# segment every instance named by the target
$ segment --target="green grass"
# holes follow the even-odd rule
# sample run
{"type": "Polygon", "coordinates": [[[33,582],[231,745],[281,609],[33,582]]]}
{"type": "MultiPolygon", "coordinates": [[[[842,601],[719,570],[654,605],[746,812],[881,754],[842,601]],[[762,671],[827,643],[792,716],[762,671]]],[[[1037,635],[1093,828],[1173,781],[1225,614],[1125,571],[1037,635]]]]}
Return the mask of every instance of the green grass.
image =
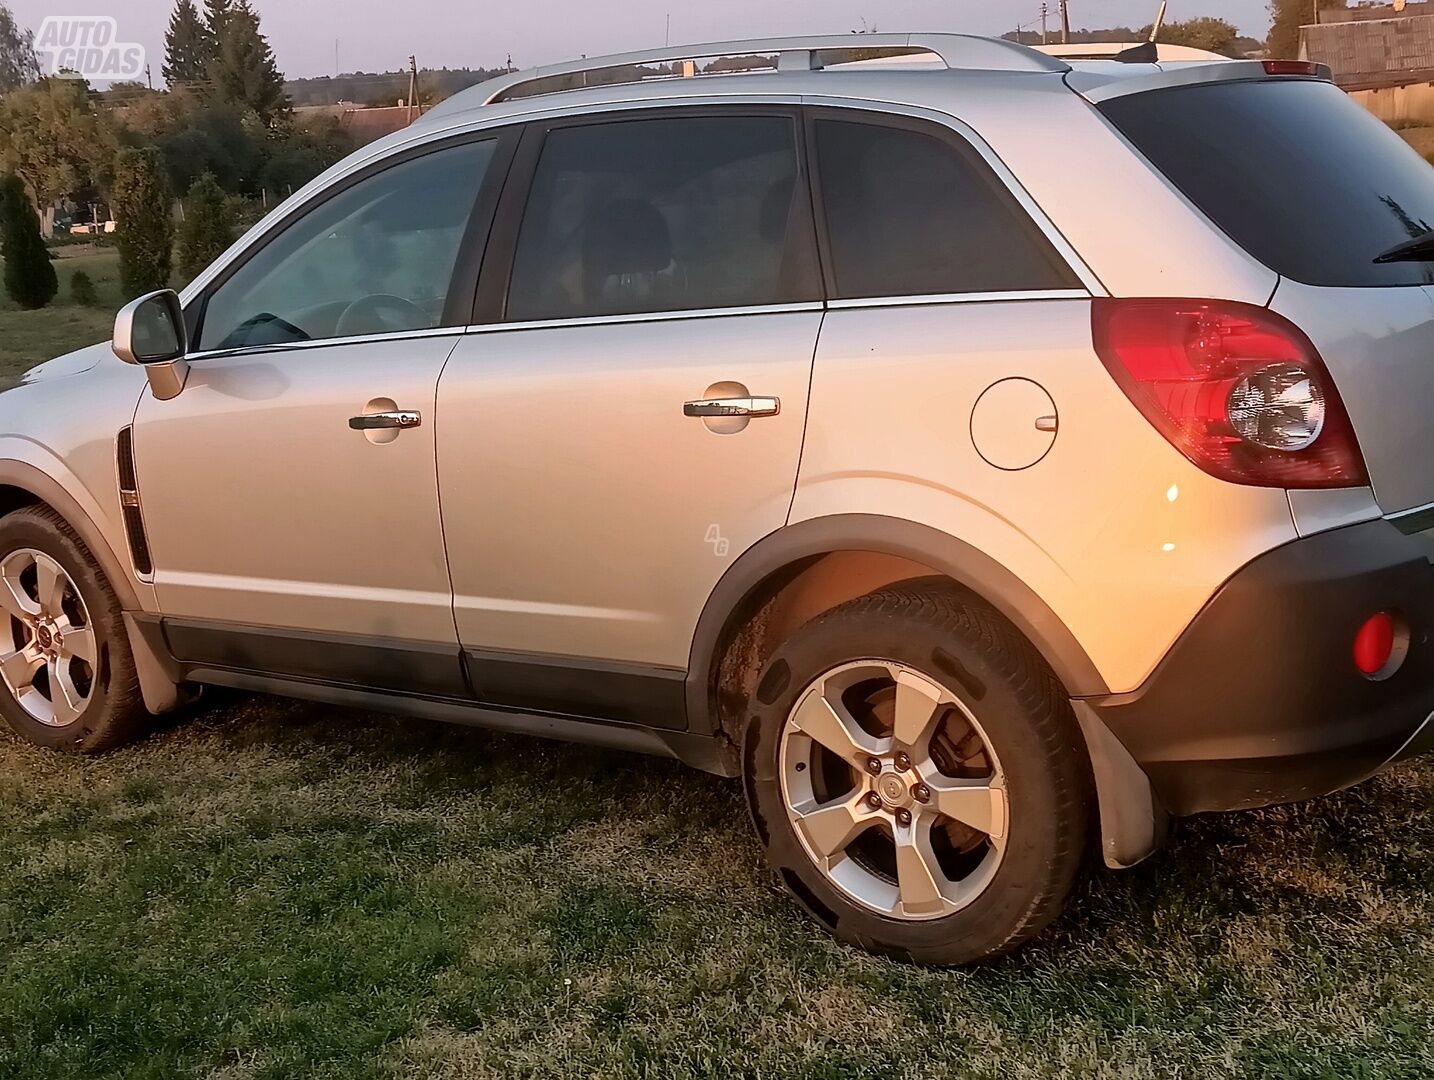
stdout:
{"type": "Polygon", "coordinates": [[[112,249],[93,254],[57,258],[54,263],[61,289],[50,306],[36,311],[23,311],[0,290],[0,391],[13,385],[31,367],[58,355],[111,338],[115,310],[121,305],[117,253],[112,249]],[[98,304],[89,308],[76,305],[71,297],[70,278],[80,268],[89,274],[97,286],[98,304]]]}
{"type": "Polygon", "coordinates": [[[1422,1077],[1434,1073],[1434,765],[1410,764],[1351,792],[1303,806],[1180,823],[1169,848],[1133,872],[1093,874],[1066,918],[1021,955],[978,970],[934,973],[875,959],[828,941],[771,883],[749,831],[738,787],[671,763],[268,699],[219,694],[141,745],[94,761],[55,756],[0,735],[0,1077],[38,1077],[891,1077],[1137,1076],[1422,1077]]]}

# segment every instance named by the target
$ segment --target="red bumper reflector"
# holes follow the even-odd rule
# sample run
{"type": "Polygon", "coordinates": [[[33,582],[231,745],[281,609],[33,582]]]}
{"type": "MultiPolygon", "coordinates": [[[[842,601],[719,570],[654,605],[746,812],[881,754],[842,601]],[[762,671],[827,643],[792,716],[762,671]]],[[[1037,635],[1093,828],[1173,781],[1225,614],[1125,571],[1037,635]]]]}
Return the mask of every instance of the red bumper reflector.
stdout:
{"type": "Polygon", "coordinates": [[[1354,640],[1353,653],[1355,663],[1361,673],[1370,678],[1382,675],[1390,664],[1395,648],[1396,629],[1394,617],[1388,612],[1379,612],[1369,618],[1361,627],[1354,640]]]}

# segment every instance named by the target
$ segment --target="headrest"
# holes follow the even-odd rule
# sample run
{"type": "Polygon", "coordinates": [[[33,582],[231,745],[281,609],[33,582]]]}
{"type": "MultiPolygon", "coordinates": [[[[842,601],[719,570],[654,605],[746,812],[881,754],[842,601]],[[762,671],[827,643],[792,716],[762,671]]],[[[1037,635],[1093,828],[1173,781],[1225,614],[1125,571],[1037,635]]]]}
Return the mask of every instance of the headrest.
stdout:
{"type": "Polygon", "coordinates": [[[588,227],[584,241],[584,265],[590,279],[599,281],[613,276],[659,272],[671,264],[673,256],[670,232],[666,220],[658,209],[649,202],[637,199],[616,199],[609,202],[588,227]]]}

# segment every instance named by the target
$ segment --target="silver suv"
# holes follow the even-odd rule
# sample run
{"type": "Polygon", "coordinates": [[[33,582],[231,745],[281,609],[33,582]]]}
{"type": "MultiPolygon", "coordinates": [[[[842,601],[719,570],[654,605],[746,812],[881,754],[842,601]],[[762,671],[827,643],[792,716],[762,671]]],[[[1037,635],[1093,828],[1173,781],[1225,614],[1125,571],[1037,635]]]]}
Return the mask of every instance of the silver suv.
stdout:
{"type": "Polygon", "coordinates": [[[95,751],[118,745],[208,683],[667,755],[745,783],[760,844],[795,899],[843,940],[916,961],[960,964],[1012,950],[1060,912],[1092,841],[1112,868],[1134,865],[1160,845],[1168,817],[1302,799],[1348,786],[1431,744],[1434,616],[1434,171],[1307,63],[1064,62],[1003,41],[944,35],[745,42],[591,61],[512,76],[463,93],[299,191],[183,291],[140,298],[119,314],[113,342],[49,362],[0,399],[0,708],[18,733],[48,747],[95,751]]]}

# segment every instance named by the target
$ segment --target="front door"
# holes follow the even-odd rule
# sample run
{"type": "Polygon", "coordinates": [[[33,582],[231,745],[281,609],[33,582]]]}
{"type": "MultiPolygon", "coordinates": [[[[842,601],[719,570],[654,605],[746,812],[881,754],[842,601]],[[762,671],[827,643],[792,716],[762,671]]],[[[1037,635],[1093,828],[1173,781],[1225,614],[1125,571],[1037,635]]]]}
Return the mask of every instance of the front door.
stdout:
{"type": "Polygon", "coordinates": [[[683,727],[683,684],[695,623],[714,586],[738,555],[787,520],[800,457],[812,360],[822,318],[808,187],[798,151],[797,116],[789,109],[750,108],[581,119],[528,131],[507,194],[499,220],[522,221],[505,241],[495,240],[489,265],[512,249],[511,274],[495,322],[461,341],[439,385],[438,463],[458,629],[478,696],[489,703],[683,727]]]}
{"type": "Polygon", "coordinates": [[[207,295],[191,373],[184,392],[168,402],[145,396],[137,415],[134,440],[143,515],[152,551],[156,594],[176,656],[192,664],[442,694],[463,694],[438,500],[434,436],[436,383],[459,337],[448,301],[470,216],[495,158],[494,139],[450,145],[389,165],[324,198],[256,251],[207,295]]]}

